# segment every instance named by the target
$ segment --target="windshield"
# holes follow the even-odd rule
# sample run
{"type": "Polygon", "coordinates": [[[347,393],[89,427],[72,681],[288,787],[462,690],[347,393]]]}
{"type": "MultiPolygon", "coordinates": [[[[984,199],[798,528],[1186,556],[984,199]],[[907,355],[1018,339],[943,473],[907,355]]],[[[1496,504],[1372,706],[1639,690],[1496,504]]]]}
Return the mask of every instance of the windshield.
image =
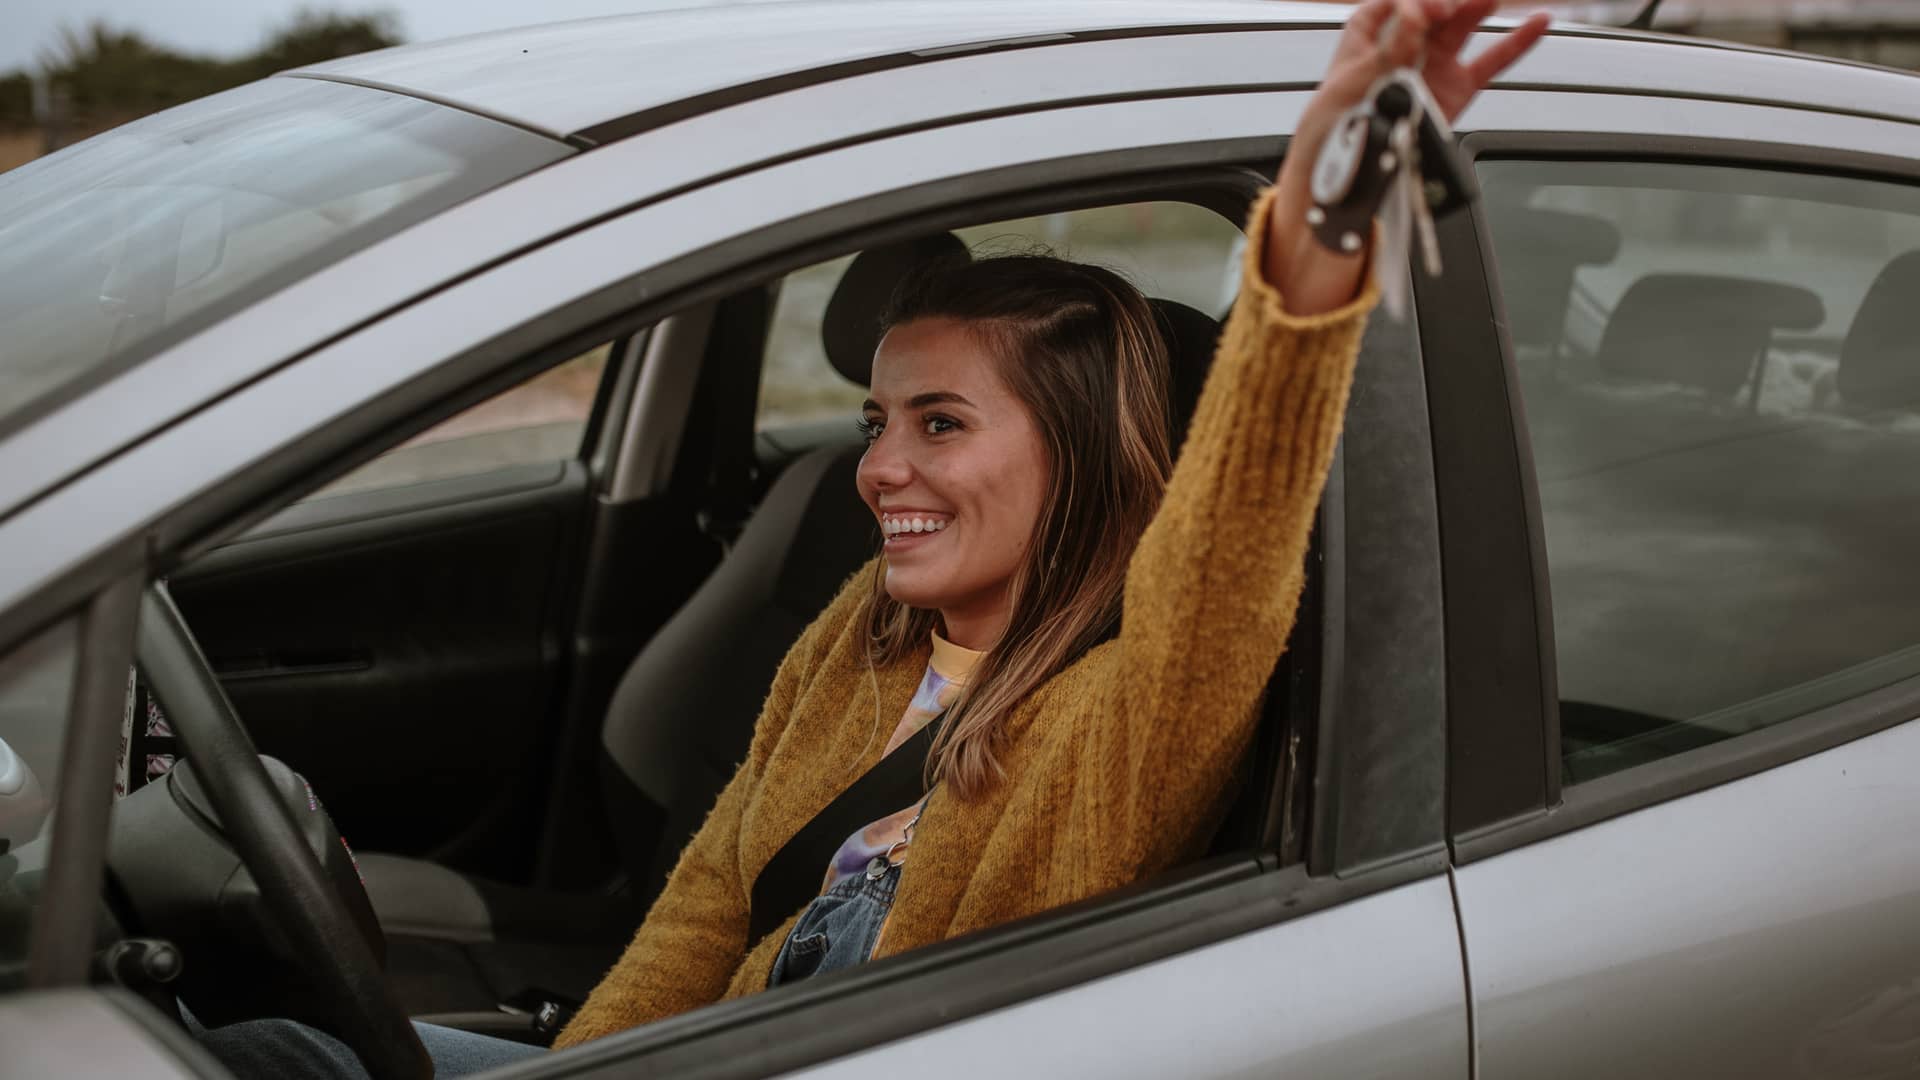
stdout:
{"type": "Polygon", "coordinates": [[[0,176],[0,412],[0,434],[193,331],[392,231],[571,152],[565,145],[494,121],[405,96],[349,85],[302,78],[271,78],[141,119],[0,176]]]}

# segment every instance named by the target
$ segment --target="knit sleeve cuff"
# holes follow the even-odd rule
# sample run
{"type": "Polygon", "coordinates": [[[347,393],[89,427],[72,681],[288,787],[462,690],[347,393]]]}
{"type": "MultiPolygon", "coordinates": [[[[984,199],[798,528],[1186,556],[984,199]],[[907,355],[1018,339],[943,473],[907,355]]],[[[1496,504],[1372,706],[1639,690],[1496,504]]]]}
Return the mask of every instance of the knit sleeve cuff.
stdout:
{"type": "Polygon", "coordinates": [[[1278,186],[1270,186],[1256,200],[1251,210],[1246,230],[1247,240],[1242,260],[1240,293],[1242,302],[1257,311],[1262,322],[1276,327],[1299,331],[1310,331],[1338,325],[1370,311],[1378,300],[1379,292],[1374,277],[1374,254],[1380,245],[1377,225],[1362,268],[1360,289],[1355,297],[1340,307],[1310,316],[1295,315],[1287,310],[1281,292],[1265,277],[1264,262],[1278,190],[1278,186]]]}

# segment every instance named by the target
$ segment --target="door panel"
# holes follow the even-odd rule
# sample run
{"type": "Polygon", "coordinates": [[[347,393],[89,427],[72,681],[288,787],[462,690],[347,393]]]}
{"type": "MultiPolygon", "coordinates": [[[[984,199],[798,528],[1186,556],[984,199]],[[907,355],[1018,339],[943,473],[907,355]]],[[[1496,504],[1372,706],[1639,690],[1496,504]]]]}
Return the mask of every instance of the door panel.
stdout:
{"type": "Polygon", "coordinates": [[[553,727],[542,720],[557,711],[557,682],[588,494],[587,470],[577,462],[551,462],[466,477],[312,500],[197,562],[171,581],[172,593],[262,751],[283,758],[310,779],[349,839],[362,848],[436,854],[475,869],[511,875],[535,834],[553,727]]]}
{"type": "Polygon", "coordinates": [[[1912,779],[1920,753],[1920,723],[1912,722],[1787,765],[1472,864],[1457,872],[1458,890],[1475,1003],[1480,1075],[1484,1078],[1905,1076],[1920,1040],[1920,862],[1912,856],[1912,838],[1920,828],[1920,787],[1912,779]]]}
{"type": "Polygon", "coordinates": [[[1377,1079],[1467,1077],[1467,1021],[1459,939],[1447,881],[1436,876],[1205,948],[840,1060],[796,1075],[822,1078],[906,1075],[922,1080],[992,1076],[1184,1077],[1363,1076],[1377,1079]]]}

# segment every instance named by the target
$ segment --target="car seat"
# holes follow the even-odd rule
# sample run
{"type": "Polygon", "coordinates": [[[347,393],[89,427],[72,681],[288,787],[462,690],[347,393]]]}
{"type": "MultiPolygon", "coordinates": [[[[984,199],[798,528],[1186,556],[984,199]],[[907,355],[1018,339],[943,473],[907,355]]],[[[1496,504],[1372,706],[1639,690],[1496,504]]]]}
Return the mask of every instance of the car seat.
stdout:
{"type": "Polygon", "coordinates": [[[1625,291],[1607,323],[1596,358],[1597,367],[1611,375],[1673,383],[1729,398],[1749,383],[1757,387],[1774,333],[1779,330],[1811,331],[1825,321],[1825,307],[1815,292],[1790,284],[1726,276],[1680,273],[1653,273],[1639,278],[1625,291]]]}
{"type": "Polygon", "coordinates": [[[1848,405],[1862,409],[1913,409],[1920,406],[1920,249],[1897,256],[1878,274],[1867,291],[1842,344],[1836,379],[1839,392],[1848,405]]]}
{"type": "MultiPolygon", "coordinates": [[[[873,520],[855,491],[854,476],[863,447],[848,423],[848,444],[815,449],[783,469],[720,566],[638,654],[612,695],[602,731],[604,804],[637,895],[621,898],[508,886],[401,855],[365,854],[360,861],[367,889],[389,939],[390,977],[410,1015],[484,1014],[513,999],[581,999],[617,957],[671,866],[741,759],[778,663],[793,640],[878,546],[873,520]],[[658,830],[626,827],[643,821],[661,822],[658,830]]],[[[866,250],[847,267],[826,309],[822,333],[828,359],[844,378],[865,385],[891,291],[909,271],[934,259],[968,257],[963,243],[948,233],[866,250]]],[[[1177,436],[1198,399],[1220,326],[1214,319],[1185,305],[1159,299],[1152,302],[1172,356],[1171,403],[1177,436]]]]}

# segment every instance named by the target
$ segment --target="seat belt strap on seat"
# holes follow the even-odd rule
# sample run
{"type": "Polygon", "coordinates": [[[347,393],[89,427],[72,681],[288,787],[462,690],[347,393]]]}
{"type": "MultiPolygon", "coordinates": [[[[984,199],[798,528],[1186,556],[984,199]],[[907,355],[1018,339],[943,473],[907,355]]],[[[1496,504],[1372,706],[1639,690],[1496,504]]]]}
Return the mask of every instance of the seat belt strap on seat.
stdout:
{"type": "Polygon", "coordinates": [[[938,717],[872,766],[790,838],[759,872],[751,888],[748,944],[750,948],[820,894],[825,874],[838,848],[857,830],[912,805],[926,794],[924,775],[927,758],[942,720],[938,717]]]}

